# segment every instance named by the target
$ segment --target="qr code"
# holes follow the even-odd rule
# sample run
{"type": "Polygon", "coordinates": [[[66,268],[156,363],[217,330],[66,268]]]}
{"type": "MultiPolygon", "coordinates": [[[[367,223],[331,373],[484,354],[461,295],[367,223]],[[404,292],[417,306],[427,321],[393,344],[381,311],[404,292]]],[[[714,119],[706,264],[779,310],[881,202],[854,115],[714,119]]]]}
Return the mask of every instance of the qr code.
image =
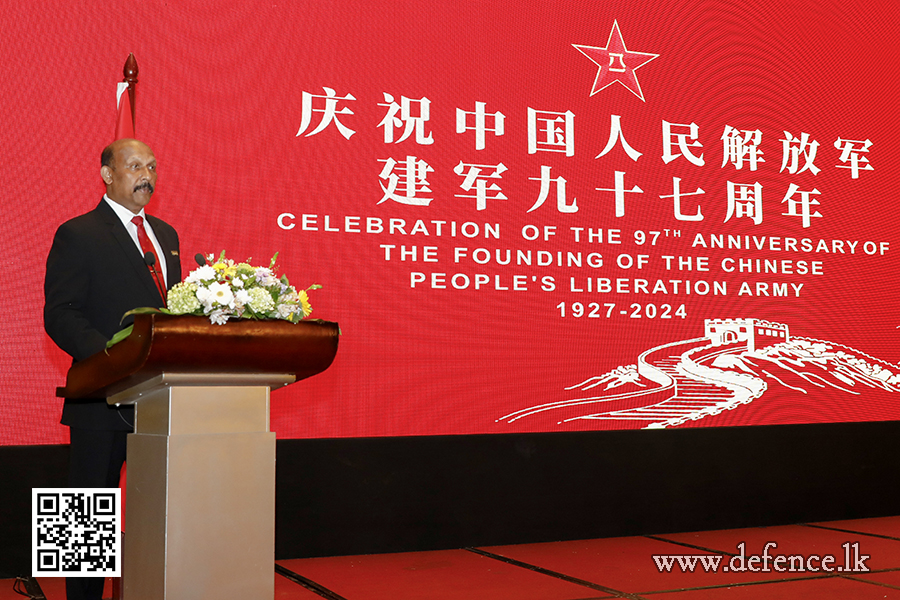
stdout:
{"type": "Polygon", "coordinates": [[[121,550],[120,519],[121,507],[120,488],[32,488],[32,576],[37,577],[60,576],[70,577],[91,576],[119,577],[121,568],[121,550]]]}

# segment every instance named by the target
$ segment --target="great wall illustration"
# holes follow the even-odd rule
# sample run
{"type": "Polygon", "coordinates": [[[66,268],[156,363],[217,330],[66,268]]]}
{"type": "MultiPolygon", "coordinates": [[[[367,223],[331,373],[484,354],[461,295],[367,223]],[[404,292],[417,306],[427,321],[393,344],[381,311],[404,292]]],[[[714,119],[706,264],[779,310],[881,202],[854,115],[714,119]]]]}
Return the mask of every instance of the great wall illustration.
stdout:
{"type": "Polygon", "coordinates": [[[792,337],[786,324],[750,318],[734,319],[705,319],[703,337],[673,342],[647,350],[638,357],[636,365],[626,365],[566,388],[575,398],[528,407],[501,417],[498,422],[512,423],[524,419],[553,416],[559,424],[583,420],[630,421],[644,428],[667,428],[702,419],[747,405],[763,396],[771,386],[782,386],[793,393],[808,394],[811,390],[827,389],[859,397],[867,388],[900,393],[900,367],[839,344],[803,337],[792,337]]]}

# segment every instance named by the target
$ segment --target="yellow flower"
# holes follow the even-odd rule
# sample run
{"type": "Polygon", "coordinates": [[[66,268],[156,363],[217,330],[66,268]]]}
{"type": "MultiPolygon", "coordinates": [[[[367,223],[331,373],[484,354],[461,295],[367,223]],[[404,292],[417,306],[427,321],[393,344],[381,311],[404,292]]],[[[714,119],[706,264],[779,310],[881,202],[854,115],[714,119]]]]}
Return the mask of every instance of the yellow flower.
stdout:
{"type": "Polygon", "coordinates": [[[218,262],[213,265],[217,272],[223,276],[227,278],[233,278],[237,271],[237,268],[231,259],[225,262],[218,262]]]}
{"type": "Polygon", "coordinates": [[[307,317],[311,314],[312,310],[306,290],[299,291],[299,297],[303,315],[303,319],[307,317]]]}

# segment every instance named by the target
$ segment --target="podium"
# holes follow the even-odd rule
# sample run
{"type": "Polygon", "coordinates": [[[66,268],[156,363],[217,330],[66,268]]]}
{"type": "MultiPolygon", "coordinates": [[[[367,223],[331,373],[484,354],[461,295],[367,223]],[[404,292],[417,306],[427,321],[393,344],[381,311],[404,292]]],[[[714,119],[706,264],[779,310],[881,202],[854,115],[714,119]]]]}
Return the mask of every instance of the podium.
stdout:
{"type": "Polygon", "coordinates": [[[66,388],[57,388],[57,396],[69,398],[106,398],[110,404],[135,405],[135,433],[128,435],[126,507],[128,533],[124,546],[123,572],[125,600],[272,599],[274,592],[275,436],[269,429],[270,391],[323,371],[332,363],[337,350],[339,331],[337,323],[238,320],[215,326],[204,316],[136,315],[132,334],[122,342],[72,366],[67,375],[66,388]]]}

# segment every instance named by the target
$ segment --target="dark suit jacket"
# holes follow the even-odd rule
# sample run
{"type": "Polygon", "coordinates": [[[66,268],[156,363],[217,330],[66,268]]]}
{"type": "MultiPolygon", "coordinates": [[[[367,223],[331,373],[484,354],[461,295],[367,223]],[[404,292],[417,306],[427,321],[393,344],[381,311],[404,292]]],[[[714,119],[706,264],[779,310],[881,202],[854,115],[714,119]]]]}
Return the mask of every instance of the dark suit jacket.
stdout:
{"type": "MultiPolygon", "coordinates": [[[[119,218],[104,199],[94,210],[64,223],[57,231],[47,260],[44,317],[45,329],[55,343],[77,361],[104,350],[108,339],[132,321],[121,322],[124,313],[138,307],[160,307],[164,304],[141,254],[119,218]]],[[[134,416],[131,407],[120,409],[109,407],[104,399],[84,400],[66,399],[62,417],[62,424],[91,429],[129,430],[134,416]]],[[[174,229],[160,219],[147,215],[147,219],[159,242],[167,268],[167,288],[181,280],[178,236],[174,229]]]]}

